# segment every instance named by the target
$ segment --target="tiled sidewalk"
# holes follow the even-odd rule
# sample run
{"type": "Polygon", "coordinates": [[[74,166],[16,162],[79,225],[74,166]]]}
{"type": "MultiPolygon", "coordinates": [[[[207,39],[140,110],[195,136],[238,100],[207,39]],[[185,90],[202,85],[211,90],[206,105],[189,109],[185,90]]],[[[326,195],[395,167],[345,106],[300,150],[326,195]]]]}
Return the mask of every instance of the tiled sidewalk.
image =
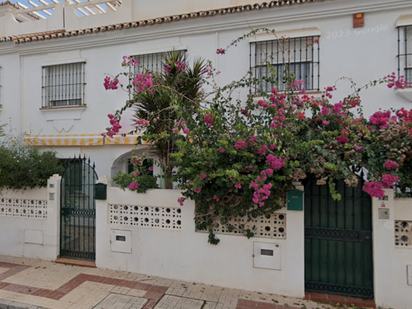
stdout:
{"type": "Polygon", "coordinates": [[[22,308],[37,309],[41,308],[60,309],[175,309],[247,309],[251,308],[260,309],[325,309],[336,308],[335,306],[322,304],[307,300],[289,298],[262,293],[251,292],[224,288],[208,285],[166,279],[133,273],[93,268],[87,268],[58,264],[52,262],[3,256],[0,255],[0,309],[18,309],[22,308]]]}

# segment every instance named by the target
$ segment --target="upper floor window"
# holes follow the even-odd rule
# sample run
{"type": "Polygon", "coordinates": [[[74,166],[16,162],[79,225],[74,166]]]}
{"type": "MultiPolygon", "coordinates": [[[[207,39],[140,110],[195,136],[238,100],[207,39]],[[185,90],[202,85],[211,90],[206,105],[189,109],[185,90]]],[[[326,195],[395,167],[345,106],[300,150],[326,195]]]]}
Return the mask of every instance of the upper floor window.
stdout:
{"type": "Polygon", "coordinates": [[[187,51],[183,50],[177,50],[179,51],[158,52],[156,53],[144,54],[132,56],[132,58],[137,60],[138,64],[135,68],[135,73],[146,71],[146,70],[154,72],[159,72],[163,73],[163,71],[165,63],[165,59],[172,56],[173,54],[174,53],[183,54],[187,51]]]}
{"type": "Polygon", "coordinates": [[[269,92],[274,86],[283,91],[286,86],[282,81],[285,70],[295,75],[296,80],[304,80],[302,86],[308,90],[319,90],[319,59],[320,53],[319,40],[319,36],[306,36],[302,37],[292,38],[254,42],[250,43],[250,68],[255,77],[259,79],[269,77],[274,73],[276,74],[272,81],[263,81],[251,92],[256,93],[260,91],[269,92]]]}
{"type": "Polygon", "coordinates": [[[398,76],[404,75],[407,82],[412,82],[412,25],[408,26],[404,26],[398,27],[398,76]]]}
{"type": "Polygon", "coordinates": [[[76,62],[78,63],[44,66],[42,69],[42,108],[52,107],[75,106],[80,106],[85,105],[85,62],[76,62]]]}

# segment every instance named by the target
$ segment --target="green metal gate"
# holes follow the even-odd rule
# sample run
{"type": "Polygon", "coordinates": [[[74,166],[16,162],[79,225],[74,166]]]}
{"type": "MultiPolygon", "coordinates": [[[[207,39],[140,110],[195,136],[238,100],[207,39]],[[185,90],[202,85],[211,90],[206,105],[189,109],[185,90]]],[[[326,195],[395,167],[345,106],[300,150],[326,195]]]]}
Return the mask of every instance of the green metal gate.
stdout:
{"type": "Polygon", "coordinates": [[[60,245],[60,257],[95,261],[95,219],[96,213],[95,209],[94,188],[97,178],[94,165],[92,166],[89,159],[79,157],[79,158],[70,159],[66,160],[66,168],[62,178],[61,187],[61,212],[60,245]]]}
{"type": "Polygon", "coordinates": [[[343,196],[339,202],[333,200],[326,185],[320,186],[316,185],[316,179],[311,179],[305,186],[305,287],[306,291],[327,293],[373,299],[373,268],[372,245],[372,208],[370,196],[362,191],[363,182],[360,178],[357,188],[347,187],[341,180],[337,184],[337,190],[343,196]]]}

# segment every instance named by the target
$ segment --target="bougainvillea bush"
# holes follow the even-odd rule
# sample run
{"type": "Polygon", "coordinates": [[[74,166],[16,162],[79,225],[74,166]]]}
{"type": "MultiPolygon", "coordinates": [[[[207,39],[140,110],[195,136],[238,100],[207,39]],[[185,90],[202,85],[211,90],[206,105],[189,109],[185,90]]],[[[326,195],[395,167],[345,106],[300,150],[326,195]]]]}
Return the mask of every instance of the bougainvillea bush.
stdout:
{"type": "MultiPolygon", "coordinates": [[[[176,151],[170,155],[177,168],[175,178],[179,183],[183,196],[178,201],[182,206],[186,197],[196,201],[196,224],[198,229],[210,231],[209,242],[219,243],[212,230],[217,221],[225,225],[232,217],[243,216],[251,218],[264,214],[268,214],[285,205],[286,192],[294,188],[294,183],[302,181],[308,177],[316,177],[318,185],[327,185],[332,197],[337,200],[341,198],[336,189],[336,181],[343,180],[347,186],[357,186],[361,171],[368,177],[362,189],[373,197],[383,197],[385,188],[391,188],[396,182],[400,188],[412,187],[412,110],[379,110],[370,117],[363,116],[360,96],[363,89],[385,84],[390,88],[403,88],[406,84],[403,78],[392,74],[371,82],[363,88],[353,88],[353,93],[342,99],[334,98],[335,86],[326,87],[321,95],[313,96],[306,94],[303,81],[299,80],[286,68],[285,72],[277,72],[272,68],[273,76],[263,80],[274,85],[270,93],[259,91],[259,86],[262,82],[249,72],[244,78],[219,88],[213,81],[214,70],[210,63],[204,81],[213,89],[211,94],[195,99],[177,99],[173,106],[176,117],[174,129],[167,128],[165,134],[177,133],[181,138],[175,139],[176,151]],[[233,98],[239,88],[254,89],[258,96],[251,95],[242,99],[233,98]],[[281,85],[277,84],[276,74],[282,74],[281,85]]],[[[173,92],[178,98],[181,94],[170,90],[170,85],[152,83],[149,88],[138,90],[153,93],[153,88],[173,92]]],[[[224,57],[228,54],[227,49],[218,49],[217,53],[224,57]]],[[[247,236],[253,236],[253,231],[244,231],[247,236]]],[[[230,47],[251,33],[233,42],[230,47]]],[[[267,64],[270,68],[270,58],[267,64]]]]}

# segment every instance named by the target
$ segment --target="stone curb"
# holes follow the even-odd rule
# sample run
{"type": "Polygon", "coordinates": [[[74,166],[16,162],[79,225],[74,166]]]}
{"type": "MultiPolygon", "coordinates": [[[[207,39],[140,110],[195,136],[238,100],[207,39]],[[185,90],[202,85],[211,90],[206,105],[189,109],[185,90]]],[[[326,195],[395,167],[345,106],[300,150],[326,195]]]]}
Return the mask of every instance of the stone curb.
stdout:
{"type": "Polygon", "coordinates": [[[0,309],[46,309],[43,307],[41,307],[33,305],[27,304],[11,301],[0,299],[0,309]]]}

